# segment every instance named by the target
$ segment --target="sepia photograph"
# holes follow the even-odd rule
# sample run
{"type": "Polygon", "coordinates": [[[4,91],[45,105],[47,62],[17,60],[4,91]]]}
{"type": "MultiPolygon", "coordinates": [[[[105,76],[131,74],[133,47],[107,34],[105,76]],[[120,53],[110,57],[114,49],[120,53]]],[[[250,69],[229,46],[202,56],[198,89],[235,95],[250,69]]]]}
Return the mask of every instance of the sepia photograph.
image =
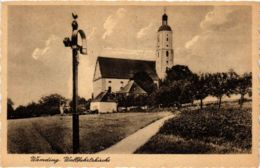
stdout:
{"type": "Polygon", "coordinates": [[[208,3],[204,4],[178,4],[170,3],[149,5],[149,3],[128,5],[121,3],[105,5],[101,3],[86,4],[52,5],[35,3],[31,5],[26,4],[6,5],[5,44],[5,53],[6,66],[4,95],[5,103],[2,118],[6,132],[5,148],[8,156],[26,154],[32,156],[25,162],[50,163],[61,162],[48,156],[63,154],[63,162],[109,162],[114,154],[139,157],[158,156],[176,157],[174,155],[191,156],[206,156],[219,155],[224,157],[235,156],[257,156],[254,144],[258,142],[255,128],[257,112],[254,107],[257,91],[253,85],[256,74],[254,58],[255,48],[258,44],[255,35],[255,13],[259,17],[254,7],[255,3],[221,4],[208,3]],[[94,154],[101,157],[85,157],[94,154]],[[82,157],[73,158],[74,153],[82,157]]]}

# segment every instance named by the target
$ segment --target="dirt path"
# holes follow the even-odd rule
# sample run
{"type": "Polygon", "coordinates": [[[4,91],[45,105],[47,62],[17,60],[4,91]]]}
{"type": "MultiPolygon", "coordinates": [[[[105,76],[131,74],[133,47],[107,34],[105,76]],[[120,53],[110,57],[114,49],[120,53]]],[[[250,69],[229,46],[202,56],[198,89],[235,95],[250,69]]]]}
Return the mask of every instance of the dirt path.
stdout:
{"type": "Polygon", "coordinates": [[[167,120],[176,116],[176,114],[173,114],[156,121],[153,123],[139,130],[133,134],[120,141],[114,145],[104,150],[99,152],[98,154],[130,154],[134,153],[137,149],[143,145],[154,135],[158,132],[160,128],[164,123],[167,120]]]}

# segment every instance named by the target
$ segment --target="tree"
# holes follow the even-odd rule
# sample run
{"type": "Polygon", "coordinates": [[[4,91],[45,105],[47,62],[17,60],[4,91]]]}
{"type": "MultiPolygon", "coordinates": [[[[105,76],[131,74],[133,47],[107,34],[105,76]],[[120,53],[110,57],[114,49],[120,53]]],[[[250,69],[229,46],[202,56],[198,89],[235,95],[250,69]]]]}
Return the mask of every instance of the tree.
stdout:
{"type": "Polygon", "coordinates": [[[42,108],[41,110],[41,107],[38,103],[32,102],[28,104],[25,108],[23,112],[25,115],[25,117],[36,117],[42,115],[45,111],[44,112],[42,108]]]}
{"type": "Polygon", "coordinates": [[[119,93],[121,94],[116,94],[117,104],[118,102],[118,107],[123,107],[127,108],[127,104],[126,100],[127,98],[126,94],[125,94],[119,93]]]}
{"type": "Polygon", "coordinates": [[[42,114],[42,110],[38,103],[32,102],[28,104],[29,105],[23,106],[21,105],[16,108],[14,114],[13,118],[24,118],[33,117],[40,116],[42,114]]]}
{"type": "Polygon", "coordinates": [[[39,100],[39,103],[42,109],[44,109],[46,114],[55,115],[53,114],[58,114],[60,113],[59,108],[62,102],[63,103],[67,101],[66,98],[58,94],[50,94],[52,95],[44,96],[39,100]]]}
{"type": "MultiPolygon", "coordinates": [[[[84,97],[82,97],[78,96],[78,105],[77,109],[78,107],[78,112],[81,113],[82,113],[90,109],[90,107],[91,99],[86,100],[84,97]]],[[[72,109],[73,101],[72,103],[72,99],[69,103],[70,107],[70,109],[72,109]]]]}
{"type": "Polygon", "coordinates": [[[29,116],[28,112],[27,114],[26,111],[26,107],[21,105],[19,106],[15,109],[15,112],[13,118],[24,118],[29,116]]]}
{"type": "Polygon", "coordinates": [[[196,99],[200,100],[200,108],[203,109],[203,99],[204,99],[209,95],[210,91],[210,85],[209,87],[210,79],[210,75],[206,73],[207,74],[202,74],[196,75],[196,78],[194,78],[194,82],[193,86],[195,87],[194,91],[195,97],[196,99]]]}
{"type": "Polygon", "coordinates": [[[194,80],[196,76],[192,72],[188,67],[189,66],[180,65],[176,65],[166,71],[166,75],[165,80],[161,81],[161,86],[157,94],[158,98],[157,101],[158,101],[162,104],[167,105],[165,106],[175,105],[179,107],[184,103],[188,103],[193,102],[194,96],[193,97],[194,87],[194,80]],[[166,101],[165,102],[165,103],[162,102],[166,101]]]}
{"type": "Polygon", "coordinates": [[[251,94],[252,80],[252,74],[251,72],[249,73],[245,73],[241,76],[238,76],[236,80],[236,84],[235,91],[236,94],[240,94],[239,105],[240,103],[240,108],[242,108],[244,100],[244,96],[247,94],[249,95],[251,94]]]}
{"type": "Polygon", "coordinates": [[[225,95],[230,96],[231,93],[232,95],[233,90],[233,86],[232,86],[230,81],[233,81],[233,78],[232,73],[227,73],[221,72],[223,73],[214,73],[209,75],[210,85],[209,83],[210,89],[210,94],[213,96],[218,98],[218,109],[220,109],[222,100],[222,97],[225,95]]]}
{"type": "Polygon", "coordinates": [[[190,80],[181,80],[177,82],[180,92],[180,95],[178,97],[178,102],[181,104],[179,105],[187,103],[192,103],[194,99],[193,93],[194,89],[192,83],[192,81],[190,80]]]}
{"type": "Polygon", "coordinates": [[[9,119],[14,117],[14,110],[13,105],[14,105],[13,101],[9,98],[7,100],[7,118],[9,119]]]}
{"type": "Polygon", "coordinates": [[[175,105],[176,106],[180,107],[181,101],[181,97],[183,90],[183,85],[184,87],[183,80],[179,80],[179,81],[172,82],[171,84],[167,85],[163,85],[157,90],[156,91],[153,95],[154,98],[151,99],[156,103],[154,104],[165,106],[167,107],[175,105]]]}
{"type": "Polygon", "coordinates": [[[194,75],[190,69],[189,70],[188,66],[182,65],[176,65],[174,66],[166,71],[166,77],[164,81],[162,82],[165,83],[170,83],[174,81],[183,80],[191,80],[194,76],[194,75]]]}
{"type": "Polygon", "coordinates": [[[162,86],[151,95],[152,97],[153,103],[157,105],[159,105],[168,106],[172,101],[171,95],[170,92],[170,87],[169,87],[165,85],[162,86]]]}

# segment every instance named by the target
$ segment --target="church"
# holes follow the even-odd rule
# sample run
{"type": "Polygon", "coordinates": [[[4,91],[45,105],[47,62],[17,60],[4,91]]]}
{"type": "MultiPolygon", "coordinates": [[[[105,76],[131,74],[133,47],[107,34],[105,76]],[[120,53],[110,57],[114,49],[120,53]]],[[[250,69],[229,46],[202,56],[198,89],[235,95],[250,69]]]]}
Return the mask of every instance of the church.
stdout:
{"type": "MultiPolygon", "coordinates": [[[[113,58],[98,56],[95,67],[93,81],[93,94],[92,109],[100,109],[100,102],[108,102],[107,98],[106,93],[124,93],[145,94],[148,92],[133,80],[135,76],[141,73],[146,73],[152,80],[154,84],[159,85],[159,79],[164,79],[166,75],[167,68],[171,68],[173,65],[174,56],[174,52],[172,44],[172,30],[168,23],[168,17],[165,12],[162,17],[162,24],[159,28],[157,34],[157,40],[156,53],[154,57],[154,61],[139,60],[118,58],[113,58]]],[[[114,108],[112,106],[110,110],[114,108]]],[[[105,111],[109,111],[107,108],[105,111]]]]}

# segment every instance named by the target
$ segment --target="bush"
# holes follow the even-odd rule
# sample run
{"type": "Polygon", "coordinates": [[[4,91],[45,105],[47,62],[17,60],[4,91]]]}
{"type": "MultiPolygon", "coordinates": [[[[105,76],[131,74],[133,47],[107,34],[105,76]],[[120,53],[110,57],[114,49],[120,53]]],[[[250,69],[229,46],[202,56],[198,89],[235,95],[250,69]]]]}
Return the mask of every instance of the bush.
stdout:
{"type": "Polygon", "coordinates": [[[40,102],[32,102],[28,104],[25,106],[20,105],[14,110],[13,111],[12,106],[13,104],[11,100],[8,101],[8,119],[27,118],[32,117],[36,117],[46,115],[53,115],[60,114],[60,107],[61,103],[63,103],[67,101],[65,98],[58,94],[52,94],[48,96],[44,96],[38,101],[40,102]]]}
{"type": "Polygon", "coordinates": [[[181,136],[187,139],[198,139],[202,140],[206,142],[211,142],[219,144],[230,142],[234,144],[237,147],[245,149],[250,149],[252,136],[251,129],[252,124],[251,117],[251,108],[247,108],[241,109],[237,107],[231,107],[224,109],[220,111],[215,107],[210,106],[202,110],[192,110],[194,111],[187,110],[183,110],[179,117],[167,121],[164,125],[160,130],[160,134],[172,134],[181,136]]]}

